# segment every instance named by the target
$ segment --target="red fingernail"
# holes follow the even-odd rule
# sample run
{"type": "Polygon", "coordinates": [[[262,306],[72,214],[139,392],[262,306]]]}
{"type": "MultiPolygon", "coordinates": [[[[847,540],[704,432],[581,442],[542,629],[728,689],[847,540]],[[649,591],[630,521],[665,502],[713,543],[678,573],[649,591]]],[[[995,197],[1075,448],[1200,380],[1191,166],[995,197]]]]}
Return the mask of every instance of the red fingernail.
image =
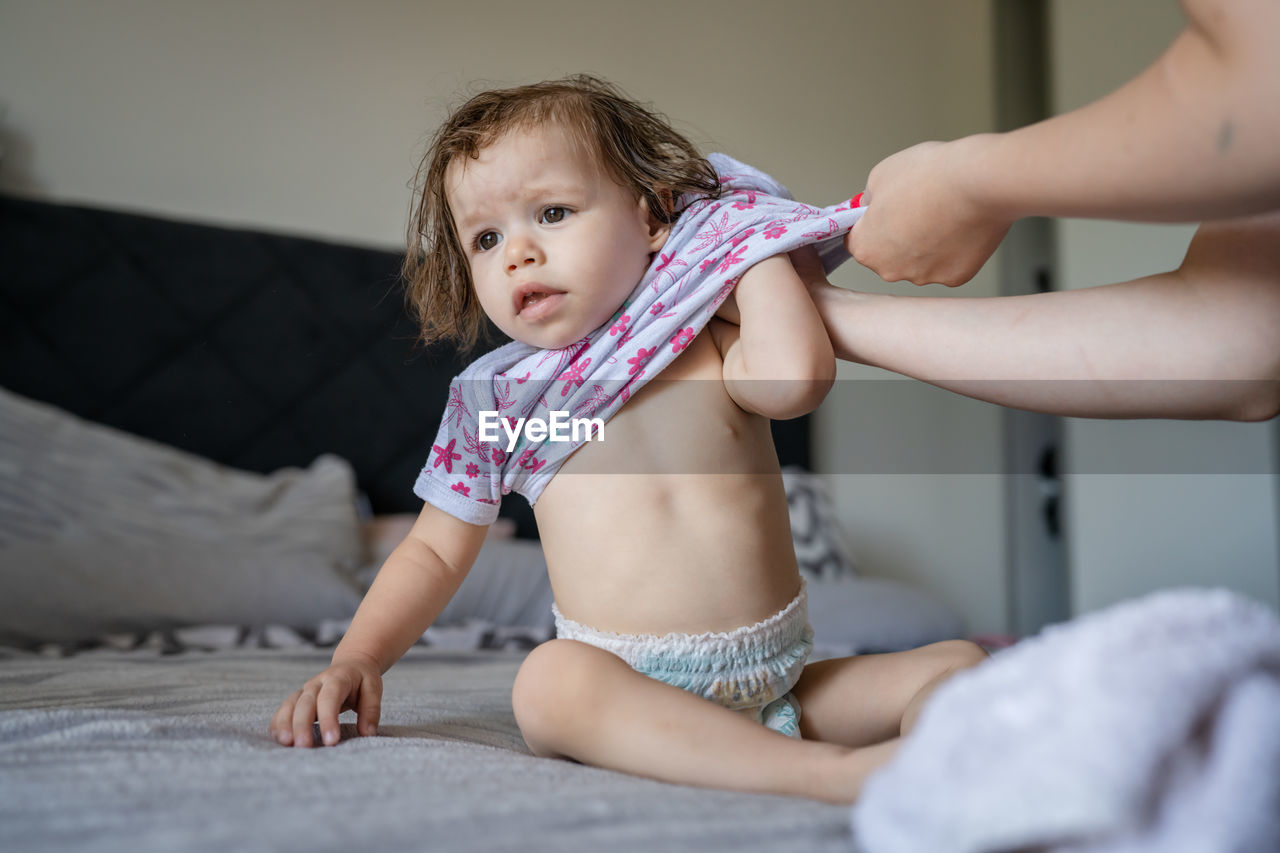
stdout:
{"type": "Polygon", "coordinates": [[[851,207],[862,207],[862,199],[865,192],[858,194],[851,199],[850,203],[851,207]]]}

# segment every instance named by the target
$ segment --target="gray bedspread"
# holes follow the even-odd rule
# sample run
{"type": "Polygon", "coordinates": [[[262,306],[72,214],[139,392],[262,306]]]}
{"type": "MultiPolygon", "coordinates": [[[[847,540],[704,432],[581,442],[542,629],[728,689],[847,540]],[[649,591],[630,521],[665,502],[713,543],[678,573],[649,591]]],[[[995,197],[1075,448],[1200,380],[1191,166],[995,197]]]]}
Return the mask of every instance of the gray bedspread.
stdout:
{"type": "Polygon", "coordinates": [[[804,800],[680,787],[528,754],[512,716],[509,693],[522,653],[415,647],[386,676],[379,737],[355,738],[353,713],[343,714],[343,742],[334,748],[295,750],[277,746],[267,735],[268,718],[285,694],[325,666],[331,651],[321,648],[240,648],[166,655],[154,649],[96,650],[61,658],[7,651],[0,653],[0,851],[188,851],[605,850],[849,851],[852,846],[847,809],[804,800]]]}

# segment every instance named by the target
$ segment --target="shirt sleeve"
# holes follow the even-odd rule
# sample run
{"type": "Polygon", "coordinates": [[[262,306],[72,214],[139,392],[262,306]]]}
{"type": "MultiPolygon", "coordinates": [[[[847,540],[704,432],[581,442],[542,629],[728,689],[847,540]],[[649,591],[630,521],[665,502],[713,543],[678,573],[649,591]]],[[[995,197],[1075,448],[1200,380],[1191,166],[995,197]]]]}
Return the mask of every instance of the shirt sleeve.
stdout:
{"type": "Polygon", "coordinates": [[[466,393],[474,384],[461,376],[452,380],[446,410],[428,458],[414,485],[414,493],[425,501],[463,521],[474,524],[490,524],[497,518],[503,492],[502,469],[505,455],[497,445],[480,441],[476,422],[474,394],[466,393]]]}

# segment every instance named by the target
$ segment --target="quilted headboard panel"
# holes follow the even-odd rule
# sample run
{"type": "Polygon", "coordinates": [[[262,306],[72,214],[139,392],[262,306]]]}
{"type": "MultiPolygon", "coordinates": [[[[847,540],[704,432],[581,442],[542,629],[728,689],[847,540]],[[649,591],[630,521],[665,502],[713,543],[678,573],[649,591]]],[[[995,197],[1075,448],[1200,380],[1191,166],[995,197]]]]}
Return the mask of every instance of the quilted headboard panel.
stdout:
{"type": "MultiPolygon", "coordinates": [[[[176,222],[146,216],[0,197],[0,385],[98,421],[203,455],[229,466],[264,472],[288,465],[307,465],[321,452],[338,453],[354,465],[362,488],[378,512],[415,511],[422,505],[410,490],[443,413],[449,381],[464,365],[451,350],[417,348],[398,285],[399,254],[279,235],[176,222]]],[[[774,426],[783,464],[809,464],[807,418],[774,426]]],[[[532,513],[522,499],[504,501],[503,514],[519,518],[522,535],[533,535],[532,513]]]]}

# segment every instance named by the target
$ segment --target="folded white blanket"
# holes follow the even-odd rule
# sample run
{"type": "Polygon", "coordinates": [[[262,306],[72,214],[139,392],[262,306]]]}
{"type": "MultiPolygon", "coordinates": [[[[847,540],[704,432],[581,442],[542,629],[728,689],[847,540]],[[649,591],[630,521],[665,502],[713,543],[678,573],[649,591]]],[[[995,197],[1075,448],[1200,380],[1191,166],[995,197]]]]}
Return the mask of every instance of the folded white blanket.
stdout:
{"type": "Polygon", "coordinates": [[[870,778],[852,816],[855,838],[870,853],[970,851],[1000,851],[1029,848],[1064,851],[1195,853],[1280,851],[1280,622],[1271,610],[1223,589],[1160,592],[1047,630],[946,683],[927,704],[916,727],[892,762],[870,778]]]}

